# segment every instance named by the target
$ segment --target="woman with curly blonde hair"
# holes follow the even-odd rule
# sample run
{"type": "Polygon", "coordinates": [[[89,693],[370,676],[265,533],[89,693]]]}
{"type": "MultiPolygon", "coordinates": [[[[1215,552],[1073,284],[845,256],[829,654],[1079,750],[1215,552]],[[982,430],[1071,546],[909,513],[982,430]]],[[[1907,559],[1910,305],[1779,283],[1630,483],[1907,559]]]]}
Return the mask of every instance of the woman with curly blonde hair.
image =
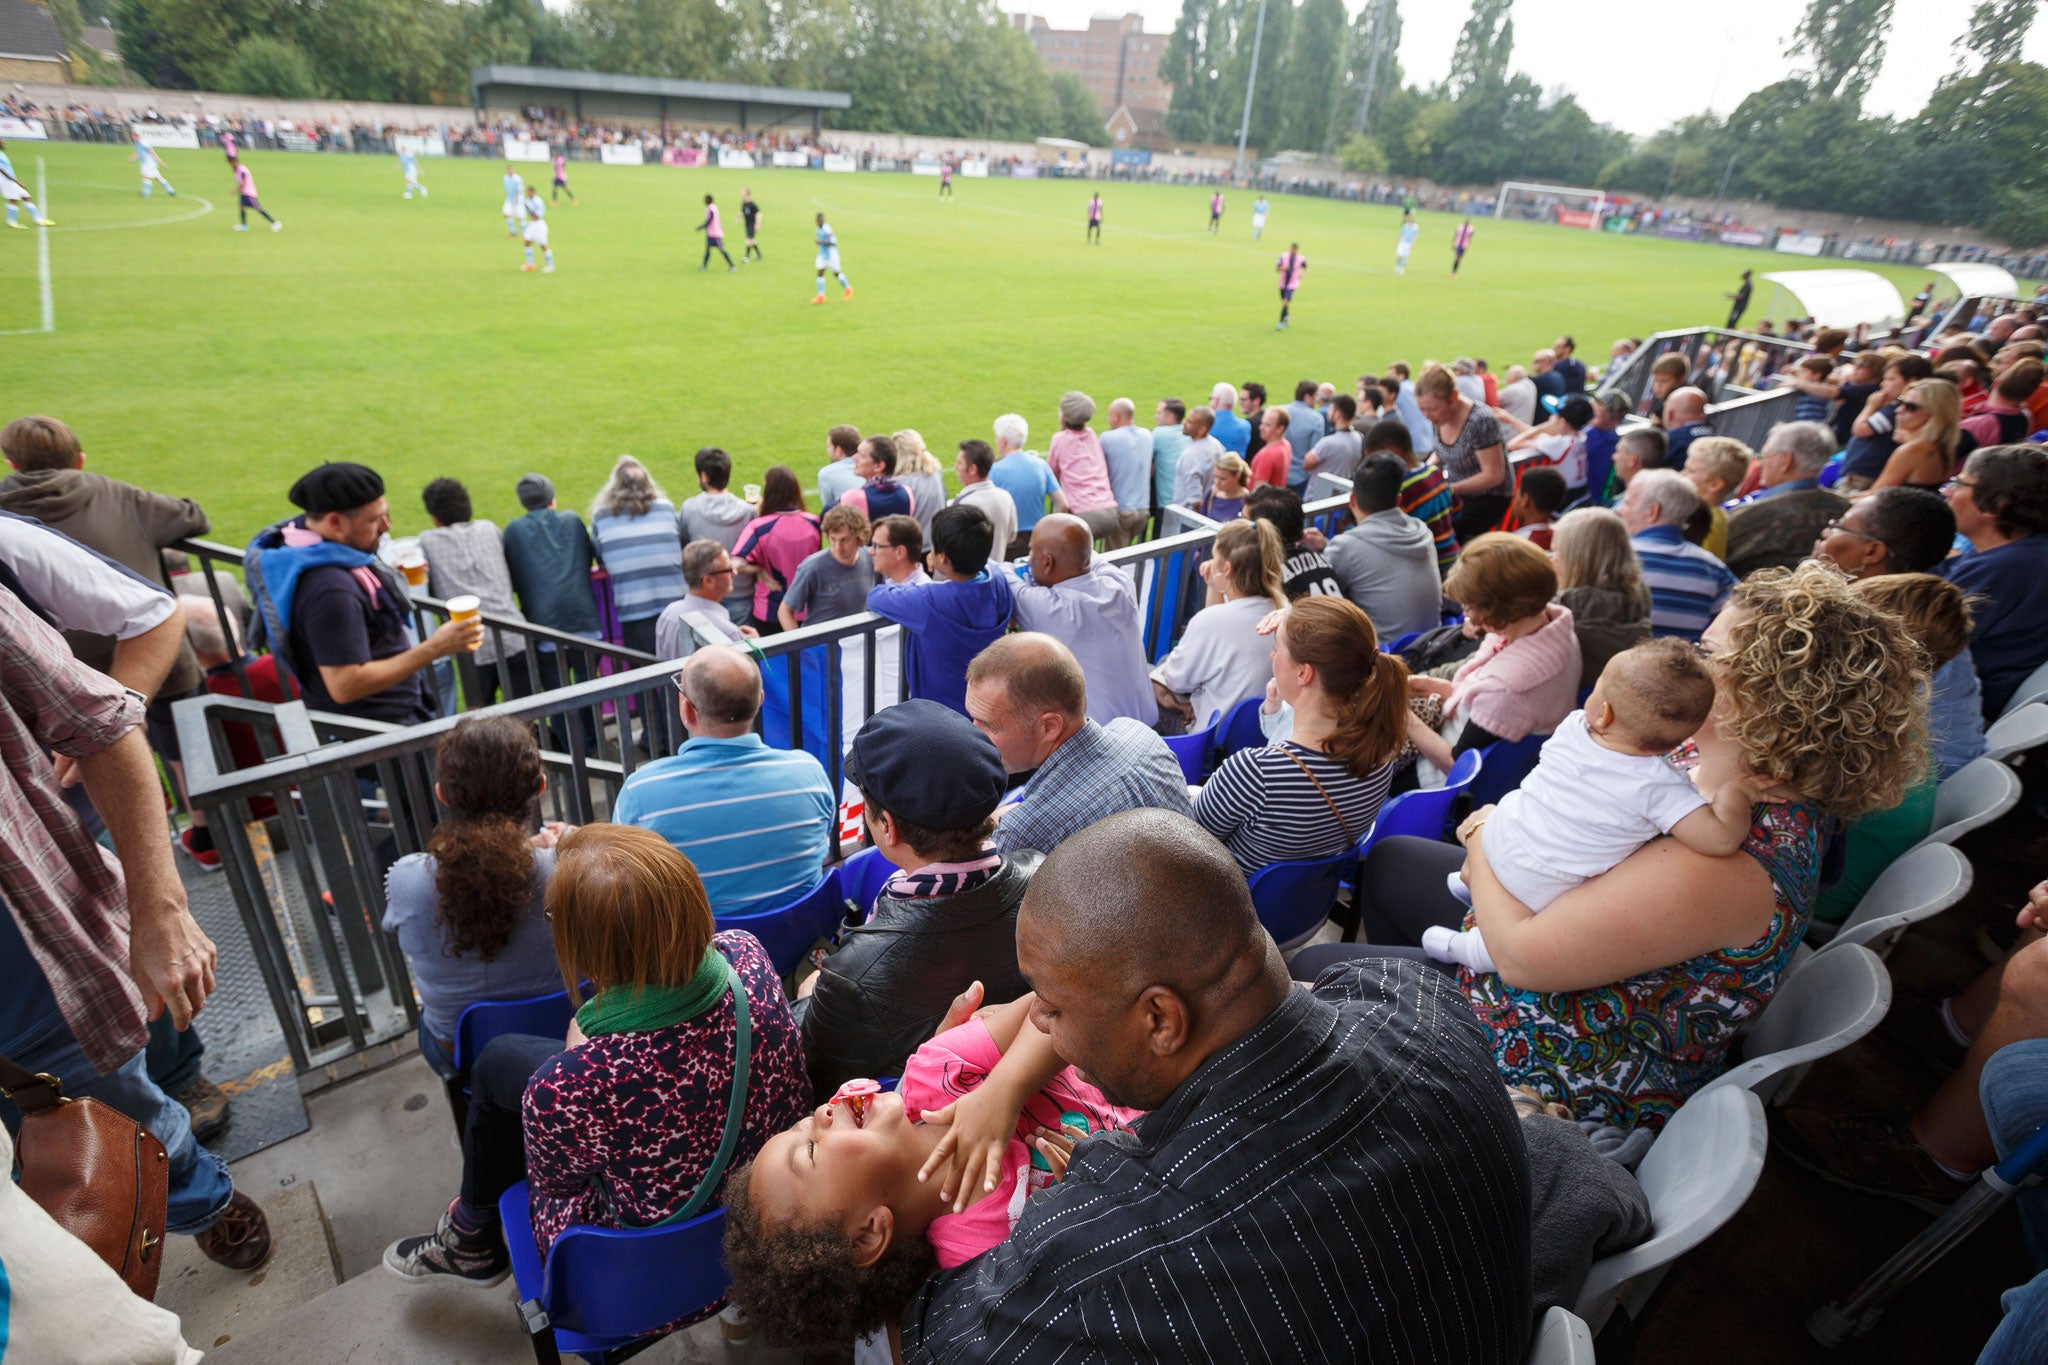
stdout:
{"type": "MultiPolygon", "coordinates": [[[[1857,593],[1837,570],[1811,561],[1795,569],[1761,570],[1740,585],[1702,639],[1715,667],[1717,698],[1710,719],[1673,759],[1696,769],[1701,788],[1716,791],[1736,774],[1754,774],[1774,781],[1782,800],[1755,806],[1750,834],[1737,855],[1715,859],[1661,838],[1534,913],[1507,893],[1485,860],[1484,809],[1459,829],[1469,853],[1429,840],[1393,838],[1378,842],[1362,869],[1358,891],[1374,944],[1416,944],[1431,924],[1481,929],[1498,971],[1459,970],[1460,982],[1489,1032],[1503,1078],[1570,1106],[1577,1117],[1625,1127],[1660,1127],[1686,1098],[1720,1073],[1736,1031],[1763,1008],[1805,930],[1817,896],[1818,821],[1895,806],[1929,761],[1925,721],[1926,657],[1899,616],[1857,593]],[[1463,861],[1472,894],[1469,912],[1444,886],[1463,861]]],[[[1333,956],[1361,953],[1336,945],[1304,951],[1293,970],[1311,976],[1333,956]]],[[[1420,956],[1420,951],[1376,946],[1369,952],[1420,956]]]]}
{"type": "Polygon", "coordinates": [[[943,469],[937,457],[930,453],[920,432],[915,429],[902,429],[892,434],[897,454],[895,479],[912,493],[912,512],[929,544],[933,516],[947,504],[948,496],[943,479],[943,469]]]}

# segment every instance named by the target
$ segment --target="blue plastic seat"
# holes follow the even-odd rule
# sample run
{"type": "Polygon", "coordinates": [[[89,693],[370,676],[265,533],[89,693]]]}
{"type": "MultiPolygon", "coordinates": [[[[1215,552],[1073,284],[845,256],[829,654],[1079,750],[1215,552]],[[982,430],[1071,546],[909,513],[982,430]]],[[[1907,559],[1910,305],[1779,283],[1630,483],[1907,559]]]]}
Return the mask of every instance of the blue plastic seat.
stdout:
{"type": "Polygon", "coordinates": [[[634,1231],[573,1225],[558,1235],[543,1259],[532,1231],[528,1186],[523,1180],[508,1189],[498,1202],[523,1322],[540,1365],[558,1365],[563,1351],[601,1362],[622,1359],[671,1322],[712,1312],[722,1305],[730,1283],[720,1255],[725,1215],[722,1207],[678,1224],[634,1231]]]}
{"type": "Polygon", "coordinates": [[[843,914],[843,899],[839,869],[831,868],[817,884],[792,903],[747,915],[715,917],[716,929],[747,931],[760,941],[779,974],[787,976],[797,968],[806,953],[820,938],[832,939],[843,914]]]}
{"type": "Polygon", "coordinates": [[[1267,742],[1261,723],[1260,714],[1264,699],[1262,695],[1242,700],[1226,714],[1217,732],[1216,753],[1218,761],[1241,749],[1263,747],[1267,742]]]}
{"type": "Polygon", "coordinates": [[[862,923],[870,918],[882,888],[897,869],[882,856],[877,848],[869,847],[856,852],[838,866],[839,892],[842,903],[850,901],[857,907],[862,923]]]}
{"type": "Polygon", "coordinates": [[[1282,949],[1290,949],[1310,939],[1329,916],[1336,903],[1340,888],[1356,857],[1353,849],[1325,859],[1274,862],[1254,872],[1249,879],[1250,893],[1259,919],[1282,949]]]}
{"type": "MultiPolygon", "coordinates": [[[[1409,836],[1441,841],[1449,834],[1458,798],[1468,791],[1483,768],[1484,760],[1481,751],[1469,750],[1457,757],[1443,787],[1404,793],[1383,804],[1372,828],[1360,840],[1354,853],[1359,867],[1379,839],[1396,836],[1409,836]]],[[[1359,921],[1354,909],[1346,925],[1346,938],[1354,937],[1359,921]]]]}
{"type": "Polygon", "coordinates": [[[1381,651],[1390,654],[1400,654],[1420,636],[1420,632],[1407,632],[1381,644],[1381,651]]]}
{"type": "MultiPolygon", "coordinates": [[[[445,1079],[445,1088],[458,1133],[465,1129],[469,1095],[467,1073],[487,1043],[497,1037],[514,1033],[564,1039],[576,1009],[566,989],[546,995],[505,1001],[475,1001],[465,1008],[458,1020],[452,1056],[457,1074],[445,1079]]],[[[586,982],[584,993],[588,999],[589,988],[586,982]]]]}
{"type": "Polygon", "coordinates": [[[1499,740],[1483,749],[1484,762],[1482,772],[1469,789],[1473,809],[1495,803],[1518,786],[1537,765],[1542,745],[1550,736],[1542,734],[1532,734],[1520,740],[1499,740]]]}
{"type": "Polygon", "coordinates": [[[1208,726],[1198,731],[1181,735],[1164,737],[1167,745],[1178,761],[1188,783],[1193,786],[1202,783],[1208,774],[1218,731],[1218,718],[1221,713],[1212,714],[1208,726]]]}

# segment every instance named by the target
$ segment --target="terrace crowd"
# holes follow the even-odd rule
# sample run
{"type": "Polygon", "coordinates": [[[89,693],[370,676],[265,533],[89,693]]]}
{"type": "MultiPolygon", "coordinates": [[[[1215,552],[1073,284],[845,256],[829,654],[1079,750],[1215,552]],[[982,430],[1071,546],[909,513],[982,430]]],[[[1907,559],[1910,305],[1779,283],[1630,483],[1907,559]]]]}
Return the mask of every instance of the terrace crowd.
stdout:
{"type": "MultiPolygon", "coordinates": [[[[450,1076],[464,1006],[589,984],[566,1037],[500,1036],[467,1062],[461,1189],[384,1257],[401,1278],[497,1284],[510,1230],[546,1248],[572,1224],[644,1228],[724,1205],[733,1310],[770,1342],[877,1359],[1354,1355],[1396,1341],[1398,1357],[1520,1362],[1544,1308],[1574,1302],[1591,1262],[1649,1236],[1649,1203],[1623,1164],[1726,1068],[1814,922],[1843,919],[1889,863],[1933,828],[1936,785],[1986,752],[1985,729],[2048,660],[2048,463],[2042,345],[2030,316],[2011,315],[1926,353],[1825,333],[1780,377],[1802,404],[1754,450],[1713,430],[1718,375],[1658,360],[1642,401],[1599,385],[1568,336],[1499,373],[1474,356],[1331,381],[1217,383],[1205,393],[1096,401],[1078,390],[971,432],[824,430],[817,460],[776,464],[736,493],[732,454],[709,445],[683,463],[624,456],[573,511],[544,472],[516,480],[521,515],[498,528],[453,478],[425,483],[418,560],[388,544],[395,489],[365,464],[322,463],[294,483],[235,577],[209,580],[163,552],[209,528],[199,506],[89,473],[80,436],[54,417],[20,417],[0,432],[0,806],[18,846],[0,865],[0,1052],[148,1125],[171,1162],[170,1228],[242,1268],[269,1254],[263,1213],[195,1138],[227,1105],[200,1073],[192,1018],[212,987],[214,949],[184,906],[149,750],[182,780],[170,702],[210,688],[408,725],[451,710],[440,666],[469,654],[483,703],[577,680],[566,655],[523,624],[675,661],[680,747],[636,765],[600,824],[534,827],[549,724],[465,716],[437,741],[432,842],[389,866],[383,920],[413,968],[423,1057],[450,1076]],[[847,639],[842,792],[814,753],[764,740],[762,640],[870,614],[880,627],[847,639]],[[797,904],[840,856],[844,806],[885,868],[877,895],[792,964],[734,923],[797,904]],[[1351,859],[1368,842],[1347,896],[1356,931],[1273,938],[1257,887],[1270,869],[1351,859]],[[1442,838],[1366,838],[1388,803],[1520,756],[1533,772],[1442,838]],[[1162,535],[1201,561],[1155,658],[1132,564],[1162,535]],[[412,593],[473,599],[494,630],[463,610],[422,636],[412,593]],[[527,1181],[532,1231],[500,1226],[499,1195],[527,1181]],[[1204,761],[1235,715],[1260,737],[1204,761]]],[[[2005,1147],[2000,1115],[2041,1111],[2048,952],[2030,908],[2003,963],[1923,1011],[1951,1042],[1947,1078],[1911,1116],[1780,1109],[1773,1139],[1838,1180],[1923,1201],[1952,1201],[2005,1147]]],[[[128,1360],[178,1360],[175,1319],[123,1301],[128,1360]]],[[[220,856],[199,816],[174,845],[205,868],[220,856]]]]}

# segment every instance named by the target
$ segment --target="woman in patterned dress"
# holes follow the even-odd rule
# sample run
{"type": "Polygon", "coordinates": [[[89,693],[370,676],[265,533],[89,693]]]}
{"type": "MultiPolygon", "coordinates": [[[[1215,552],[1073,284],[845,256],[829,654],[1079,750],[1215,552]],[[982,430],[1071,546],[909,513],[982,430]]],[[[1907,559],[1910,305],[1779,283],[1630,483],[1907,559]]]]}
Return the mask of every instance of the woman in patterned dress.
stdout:
{"type": "MultiPolygon", "coordinates": [[[[1624,1127],[1660,1127],[1689,1095],[1720,1073],[1736,1031],[1765,1006],[1806,927],[1817,887],[1819,821],[1892,806],[1927,763],[1924,657],[1900,621],[1851,591],[1842,574],[1811,561],[1795,570],[1764,570],[1745,581],[1702,640],[1714,661],[1719,690],[1715,712],[1682,756],[1710,790],[1743,768],[1776,779],[1787,799],[1758,806],[1742,856],[1710,858],[1660,838],[1535,914],[1508,895],[1485,863],[1482,809],[1460,827],[1470,855],[1432,841],[1395,838],[1377,844],[1359,879],[1365,922],[1376,952],[1421,955],[1378,945],[1416,943],[1429,922],[1481,927],[1499,972],[1459,971],[1460,981],[1492,1038],[1503,1079],[1570,1105],[1576,1117],[1624,1127]],[[1444,877],[1465,863],[1474,901],[1469,913],[1444,887],[1444,877]]],[[[1311,975],[1344,945],[1298,957],[1296,975],[1311,975]]]]}

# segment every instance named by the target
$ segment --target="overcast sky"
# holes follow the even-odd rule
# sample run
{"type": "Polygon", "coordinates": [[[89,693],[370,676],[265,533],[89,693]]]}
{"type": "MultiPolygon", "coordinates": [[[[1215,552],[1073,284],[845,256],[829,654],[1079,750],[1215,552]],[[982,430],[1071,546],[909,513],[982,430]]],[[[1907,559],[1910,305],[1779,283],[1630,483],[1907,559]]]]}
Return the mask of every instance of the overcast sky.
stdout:
{"type": "MultiPolygon", "coordinates": [[[[1710,107],[1724,115],[1750,93],[1790,73],[1793,63],[1782,50],[1805,5],[1794,0],[1719,0],[1708,6],[1684,0],[1516,0],[1513,64],[1547,89],[1562,84],[1596,120],[1639,135],[1653,132],[1678,118],[1710,107]]],[[[1964,30],[1974,0],[1905,0],[1897,5],[1889,36],[1888,57],[1865,103],[1871,112],[1900,116],[1917,113],[1939,78],[1957,66],[1951,44],[1964,30]]],[[[1408,82],[1427,85],[1443,77],[1470,6],[1455,0],[1411,0],[1401,5],[1403,39],[1399,55],[1408,82]]],[[[1109,8],[1083,0],[1040,0],[1030,8],[1059,28],[1083,27],[1091,13],[1143,13],[1149,31],[1170,32],[1180,8],[1179,0],[1140,0],[1109,8]]],[[[2031,30],[2024,55],[2032,61],[2048,61],[2048,19],[2031,30]]]]}

